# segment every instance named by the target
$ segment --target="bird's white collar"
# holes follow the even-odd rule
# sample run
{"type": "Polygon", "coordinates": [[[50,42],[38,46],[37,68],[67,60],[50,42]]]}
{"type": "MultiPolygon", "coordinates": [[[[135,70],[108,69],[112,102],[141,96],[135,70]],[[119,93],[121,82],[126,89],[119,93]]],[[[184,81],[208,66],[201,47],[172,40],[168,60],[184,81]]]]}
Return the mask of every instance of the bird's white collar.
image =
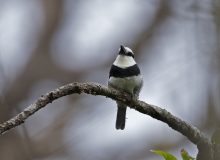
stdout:
{"type": "Polygon", "coordinates": [[[130,56],[118,55],[116,59],[113,64],[114,65],[121,68],[126,68],[132,66],[136,64],[135,59],[134,61],[133,57],[130,56]]]}

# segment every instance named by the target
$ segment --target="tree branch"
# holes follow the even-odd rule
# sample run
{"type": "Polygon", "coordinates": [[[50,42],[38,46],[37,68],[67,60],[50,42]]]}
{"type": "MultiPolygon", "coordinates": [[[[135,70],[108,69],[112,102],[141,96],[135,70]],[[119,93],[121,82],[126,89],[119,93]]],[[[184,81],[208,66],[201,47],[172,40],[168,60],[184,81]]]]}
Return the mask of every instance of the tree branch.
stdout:
{"type": "Polygon", "coordinates": [[[114,100],[120,101],[126,104],[132,108],[144,114],[146,114],[165,123],[175,130],[187,137],[190,141],[198,146],[207,146],[207,148],[211,148],[211,143],[209,139],[200,131],[195,127],[177,117],[176,117],[169,112],[154,105],[149,104],[142,101],[132,99],[128,94],[120,92],[116,90],[110,89],[102,85],[95,83],[81,83],[75,82],[63,86],[42,96],[36,101],[25,109],[25,110],[9,120],[1,124],[0,125],[0,135],[1,135],[13,128],[23,123],[29,117],[39,110],[55,100],[64,96],[72,94],[79,94],[84,93],[94,95],[100,95],[105,96],[114,100]]]}

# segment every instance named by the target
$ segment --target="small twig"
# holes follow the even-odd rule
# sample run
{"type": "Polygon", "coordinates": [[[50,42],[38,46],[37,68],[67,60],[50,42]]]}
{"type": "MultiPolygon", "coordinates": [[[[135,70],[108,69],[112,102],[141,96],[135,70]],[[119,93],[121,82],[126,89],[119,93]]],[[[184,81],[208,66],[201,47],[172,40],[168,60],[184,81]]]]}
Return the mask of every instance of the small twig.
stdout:
{"type": "Polygon", "coordinates": [[[195,127],[177,117],[176,117],[169,112],[154,105],[148,104],[142,101],[134,100],[128,95],[112,89],[108,89],[108,88],[102,85],[95,83],[80,83],[74,82],[76,83],[71,83],[63,86],[42,96],[35,102],[29,106],[22,112],[17,115],[11,119],[1,124],[0,125],[0,135],[1,135],[13,128],[23,123],[26,119],[32,115],[40,109],[44,107],[48,104],[57,99],[64,96],[76,93],[78,94],[85,93],[93,95],[100,95],[105,96],[114,100],[120,101],[126,104],[132,108],[144,114],[146,114],[167,124],[172,128],[187,137],[190,141],[198,146],[203,145],[208,146],[212,146],[208,138],[195,127]]]}

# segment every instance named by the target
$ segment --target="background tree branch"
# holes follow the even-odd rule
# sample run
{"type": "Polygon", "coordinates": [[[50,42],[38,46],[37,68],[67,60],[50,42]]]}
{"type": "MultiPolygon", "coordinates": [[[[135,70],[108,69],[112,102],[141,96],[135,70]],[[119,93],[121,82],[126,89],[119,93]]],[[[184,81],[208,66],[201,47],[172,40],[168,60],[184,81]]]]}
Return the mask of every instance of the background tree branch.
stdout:
{"type": "MultiPolygon", "coordinates": [[[[75,82],[63,86],[42,96],[32,104],[25,109],[25,110],[9,120],[1,124],[0,125],[0,133],[1,135],[13,128],[23,123],[29,117],[39,110],[55,100],[64,96],[72,94],[79,94],[84,93],[94,95],[100,95],[105,96],[114,100],[120,101],[126,104],[130,107],[144,114],[146,114],[165,123],[175,130],[179,132],[185,136],[193,143],[197,145],[198,149],[202,148],[205,152],[206,158],[210,158],[211,150],[212,146],[210,141],[200,130],[195,127],[177,117],[173,115],[169,112],[157,106],[146,103],[142,101],[137,100],[133,100],[128,94],[120,92],[116,90],[111,90],[104,86],[96,83],[81,83],[75,82]]],[[[200,151],[200,155],[202,154],[200,151]]]]}

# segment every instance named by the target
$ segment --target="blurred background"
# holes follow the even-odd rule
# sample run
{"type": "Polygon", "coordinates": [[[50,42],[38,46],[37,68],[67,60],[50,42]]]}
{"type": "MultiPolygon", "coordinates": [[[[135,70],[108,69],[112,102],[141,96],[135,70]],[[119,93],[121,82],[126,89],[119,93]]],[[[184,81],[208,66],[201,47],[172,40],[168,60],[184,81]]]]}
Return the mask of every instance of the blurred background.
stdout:
{"type": "MultiPolygon", "coordinates": [[[[220,76],[219,72],[220,66],[220,0],[214,0],[126,0],[113,0],[109,1],[99,0],[6,0],[0,0],[0,122],[4,122],[17,114],[43,94],[65,84],[73,82],[96,82],[107,85],[109,69],[117,54],[120,45],[129,46],[135,53],[135,57],[144,76],[144,86],[140,95],[140,99],[166,109],[175,115],[196,126],[210,136],[220,122],[220,76]]],[[[157,160],[161,158],[151,154],[150,149],[160,149],[169,152],[179,157],[180,148],[184,148],[195,158],[198,149],[183,136],[170,128],[166,124],[128,108],[125,130],[119,131],[115,129],[116,105],[114,101],[100,96],[80,95],[71,95],[57,100],[32,116],[23,124],[0,137],[0,160],[77,160],[81,159],[100,160],[157,160]]]]}

